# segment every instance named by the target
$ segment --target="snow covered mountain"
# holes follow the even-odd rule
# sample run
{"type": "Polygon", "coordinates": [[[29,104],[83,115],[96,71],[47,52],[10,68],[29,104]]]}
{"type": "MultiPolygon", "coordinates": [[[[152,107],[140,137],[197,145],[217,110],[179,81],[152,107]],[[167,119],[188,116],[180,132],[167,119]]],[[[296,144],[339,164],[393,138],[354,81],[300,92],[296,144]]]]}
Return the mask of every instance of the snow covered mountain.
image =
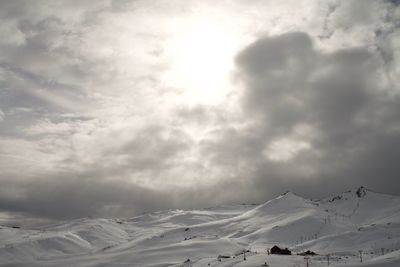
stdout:
{"type": "Polygon", "coordinates": [[[376,193],[362,187],[321,200],[309,200],[289,192],[260,205],[233,205],[197,210],[172,210],[150,213],[128,219],[100,219],[86,218],[34,229],[22,229],[0,226],[0,266],[166,266],[259,266],[266,262],[271,266],[305,266],[304,257],[295,254],[310,250],[319,254],[310,258],[310,266],[326,266],[329,254],[330,266],[389,266],[400,266],[400,197],[376,193]],[[275,245],[291,249],[293,256],[267,255],[267,250],[275,245]],[[247,251],[245,262],[243,251],[247,251]]]}

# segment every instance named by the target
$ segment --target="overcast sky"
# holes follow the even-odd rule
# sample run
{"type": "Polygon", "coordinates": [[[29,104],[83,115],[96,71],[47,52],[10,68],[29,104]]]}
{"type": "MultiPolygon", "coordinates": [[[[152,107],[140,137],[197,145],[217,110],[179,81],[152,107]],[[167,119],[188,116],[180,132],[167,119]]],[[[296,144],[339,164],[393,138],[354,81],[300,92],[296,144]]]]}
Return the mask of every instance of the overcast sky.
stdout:
{"type": "Polygon", "coordinates": [[[400,11],[398,1],[335,1],[187,0],[49,0],[45,1],[0,0],[0,220],[68,219],[86,216],[125,217],[157,209],[203,207],[226,203],[262,202],[289,190],[306,197],[317,198],[363,185],[373,190],[400,195],[400,11]]]}

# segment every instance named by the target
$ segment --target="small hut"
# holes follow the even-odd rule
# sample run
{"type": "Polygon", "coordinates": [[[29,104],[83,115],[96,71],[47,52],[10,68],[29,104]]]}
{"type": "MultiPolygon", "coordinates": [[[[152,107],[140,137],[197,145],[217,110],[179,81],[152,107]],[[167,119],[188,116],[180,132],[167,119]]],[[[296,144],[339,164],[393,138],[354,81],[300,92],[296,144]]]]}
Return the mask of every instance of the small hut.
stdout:
{"type": "Polygon", "coordinates": [[[279,247],[275,245],[276,246],[274,246],[270,249],[270,253],[272,254],[285,255],[291,255],[291,251],[287,248],[282,249],[279,247]]]}

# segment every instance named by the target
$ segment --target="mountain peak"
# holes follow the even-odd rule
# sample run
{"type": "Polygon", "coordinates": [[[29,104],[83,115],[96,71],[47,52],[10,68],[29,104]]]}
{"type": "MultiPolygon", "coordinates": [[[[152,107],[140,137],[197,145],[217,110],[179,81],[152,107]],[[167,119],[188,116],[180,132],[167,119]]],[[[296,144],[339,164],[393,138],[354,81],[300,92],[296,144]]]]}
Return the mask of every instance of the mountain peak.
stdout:
{"type": "Polygon", "coordinates": [[[356,191],[356,195],[360,198],[364,197],[365,195],[366,197],[367,191],[362,185],[361,187],[359,187],[356,191]]]}
{"type": "Polygon", "coordinates": [[[357,198],[364,198],[370,190],[367,189],[363,186],[361,186],[356,189],[352,189],[337,195],[332,195],[332,196],[327,198],[326,200],[330,202],[333,202],[341,200],[347,200],[357,198]]]}
{"type": "Polygon", "coordinates": [[[296,194],[291,191],[288,191],[280,195],[276,198],[273,200],[281,200],[299,202],[297,201],[304,202],[309,202],[310,200],[301,196],[300,196],[296,194]]]}
{"type": "Polygon", "coordinates": [[[281,196],[290,195],[294,195],[294,193],[290,191],[286,191],[285,193],[281,194],[281,196]]]}
{"type": "Polygon", "coordinates": [[[287,198],[302,198],[303,200],[303,197],[297,195],[291,191],[286,191],[286,192],[278,196],[276,199],[287,198]]]}

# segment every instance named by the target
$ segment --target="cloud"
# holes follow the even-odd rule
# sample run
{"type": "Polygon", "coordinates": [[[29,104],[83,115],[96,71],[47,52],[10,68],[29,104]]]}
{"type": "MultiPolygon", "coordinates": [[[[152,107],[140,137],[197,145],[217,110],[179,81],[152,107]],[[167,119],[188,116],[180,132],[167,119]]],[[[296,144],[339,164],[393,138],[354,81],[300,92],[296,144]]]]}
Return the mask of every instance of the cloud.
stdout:
{"type": "Polygon", "coordinates": [[[76,218],[90,216],[131,216],[136,213],[147,210],[152,210],[160,208],[167,208],[172,206],[172,198],[165,193],[147,189],[140,186],[130,184],[125,181],[115,181],[83,177],[77,177],[62,176],[58,177],[54,177],[54,180],[38,179],[31,183],[23,185],[15,182],[8,184],[3,179],[3,184],[7,185],[9,189],[14,189],[22,192],[11,195],[1,193],[1,204],[0,209],[16,212],[22,214],[39,217],[44,217],[56,219],[76,218]]]}
{"type": "MultiPolygon", "coordinates": [[[[386,78],[382,71],[386,66],[378,51],[362,47],[341,49],[330,52],[319,51],[314,45],[310,36],[303,32],[294,32],[280,35],[263,37],[248,46],[238,54],[236,60],[240,76],[244,84],[242,106],[245,113],[244,117],[253,122],[246,131],[253,135],[236,132],[235,141],[225,136],[220,136],[219,142],[235,143],[235,152],[236,156],[231,165],[241,161],[250,166],[254,165],[254,172],[247,173],[246,179],[255,182],[254,192],[261,191],[260,195],[279,189],[283,191],[288,187],[307,195],[322,196],[332,191],[332,187],[319,187],[321,183],[326,183],[339,190],[362,184],[379,190],[399,194],[393,187],[394,177],[399,176],[399,169],[393,165],[400,148],[395,142],[399,136],[399,123],[393,120],[393,115],[398,113],[400,96],[395,88],[387,88],[386,78]],[[308,133],[293,139],[300,126],[306,126],[308,133]],[[277,163],[277,145],[285,161],[277,163]],[[249,156],[249,143],[251,147],[249,156]]],[[[219,158],[229,158],[232,152],[217,151],[219,158]]]]}
{"type": "MultiPolygon", "coordinates": [[[[400,126],[398,120],[400,110],[399,83],[399,6],[393,1],[303,1],[276,3],[261,1],[212,3],[219,16],[210,14],[210,2],[155,1],[151,5],[144,1],[74,1],[34,2],[19,0],[0,3],[0,171],[0,210],[9,214],[42,218],[63,219],[90,215],[99,216],[131,216],[139,212],[167,208],[199,207],[231,202],[261,202],[289,189],[309,197],[320,197],[333,192],[361,185],[389,193],[400,194],[397,189],[400,126]],[[238,49],[234,61],[236,69],[224,90],[228,94],[222,104],[195,104],[197,99],[184,100],[185,90],[200,90],[191,88],[175,88],[163,78],[175,62],[171,46],[187,35],[184,31],[193,19],[198,22],[220,23],[238,49]]],[[[203,65],[216,64],[205,55],[203,65]]],[[[206,81],[205,73],[199,72],[196,77],[206,81]]],[[[212,52],[214,37],[207,44],[212,52]]]]}

